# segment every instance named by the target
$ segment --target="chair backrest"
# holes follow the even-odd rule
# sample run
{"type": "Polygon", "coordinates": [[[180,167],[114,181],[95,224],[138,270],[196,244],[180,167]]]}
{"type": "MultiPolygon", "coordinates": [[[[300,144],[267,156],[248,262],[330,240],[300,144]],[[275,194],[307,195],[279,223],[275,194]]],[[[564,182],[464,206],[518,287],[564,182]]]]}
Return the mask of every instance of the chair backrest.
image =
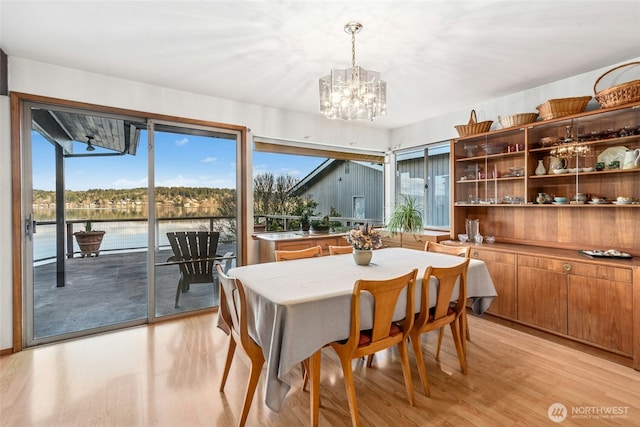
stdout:
{"type": "Polygon", "coordinates": [[[190,231],[188,232],[168,232],[167,235],[169,241],[174,255],[170,260],[179,262],[180,269],[183,274],[195,276],[213,276],[213,268],[219,237],[219,232],[203,231],[190,231]]]}
{"type": "Polygon", "coordinates": [[[353,247],[350,245],[346,246],[330,245],[328,246],[330,255],[347,254],[353,253],[353,247]]]}
{"type": "Polygon", "coordinates": [[[352,347],[355,351],[360,341],[360,314],[361,300],[363,292],[371,295],[373,299],[373,327],[371,333],[371,342],[367,347],[383,349],[390,346],[389,341],[393,340],[390,331],[396,306],[402,291],[406,288],[406,303],[405,307],[407,315],[404,319],[398,322],[404,335],[408,333],[413,323],[414,317],[414,291],[417,274],[417,268],[404,275],[386,280],[359,280],[355,283],[352,295],[350,335],[345,347],[352,347]]]}
{"type": "Polygon", "coordinates": [[[217,264],[221,264],[223,272],[226,274],[231,267],[233,259],[235,258],[234,253],[235,252],[226,252],[223,256],[216,261],[217,264]]]}
{"type": "Polygon", "coordinates": [[[313,247],[300,250],[275,250],[275,261],[283,261],[322,256],[322,247],[318,245],[313,247]]]}
{"type": "Polygon", "coordinates": [[[422,281],[421,304],[420,314],[416,320],[415,327],[422,328],[427,322],[431,323],[438,322],[438,320],[448,316],[451,300],[457,298],[454,306],[456,315],[459,316],[465,308],[467,291],[467,272],[470,259],[466,258],[461,264],[450,267],[434,267],[430,266],[426,268],[422,281]],[[435,306],[430,309],[429,292],[429,283],[431,276],[435,276],[438,281],[436,301],[435,306]],[[459,291],[457,296],[453,295],[454,290],[457,283],[459,283],[459,291]],[[432,319],[429,321],[430,314],[432,319]]]}
{"type": "Polygon", "coordinates": [[[451,246],[445,245],[430,241],[428,241],[425,245],[424,251],[442,253],[464,257],[469,258],[470,254],[470,246],[451,246]]]}
{"type": "Polygon", "coordinates": [[[222,265],[218,264],[216,266],[218,274],[220,286],[220,306],[219,308],[222,318],[232,332],[240,341],[245,351],[252,346],[258,346],[248,334],[247,309],[246,297],[243,286],[240,280],[228,276],[224,273],[222,265]]]}

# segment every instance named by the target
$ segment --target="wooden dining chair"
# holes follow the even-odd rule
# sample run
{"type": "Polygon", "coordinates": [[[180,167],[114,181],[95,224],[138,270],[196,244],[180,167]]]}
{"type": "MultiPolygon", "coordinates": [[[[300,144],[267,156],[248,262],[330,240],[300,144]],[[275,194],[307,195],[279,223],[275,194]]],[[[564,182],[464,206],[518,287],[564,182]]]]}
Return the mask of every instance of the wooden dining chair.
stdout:
{"type": "MultiPolygon", "coordinates": [[[[430,241],[425,244],[424,250],[430,252],[442,253],[469,258],[470,256],[470,246],[449,246],[430,241]]],[[[461,330],[466,339],[470,341],[470,335],[468,327],[466,310],[464,310],[463,317],[461,320],[462,324],[461,330]]],[[[436,355],[436,359],[438,359],[443,338],[444,329],[441,329],[439,333],[436,355]]],[[[463,347],[466,357],[466,343],[463,341],[463,347]]]]}
{"type": "Polygon", "coordinates": [[[230,335],[227,356],[219,390],[223,392],[234,356],[235,350],[238,345],[246,354],[249,358],[251,363],[249,379],[245,395],[241,414],[238,425],[241,427],[245,425],[265,359],[261,347],[250,336],[248,332],[247,313],[247,304],[243,286],[240,281],[226,275],[221,264],[216,264],[220,287],[220,315],[230,331],[230,335]]]}
{"type": "Polygon", "coordinates": [[[409,334],[414,350],[419,373],[425,394],[430,397],[428,381],[422,351],[420,338],[421,334],[437,330],[449,325],[450,327],[462,372],[467,373],[466,359],[462,345],[461,332],[461,322],[462,314],[466,308],[465,304],[466,298],[466,282],[468,266],[470,259],[466,258],[462,263],[456,266],[443,268],[427,267],[422,280],[422,288],[420,306],[420,311],[415,321],[414,327],[410,330],[409,334]],[[430,308],[429,293],[429,283],[431,276],[437,277],[439,283],[438,286],[435,306],[430,308]],[[453,306],[450,303],[457,281],[459,284],[459,293],[457,301],[453,306]]]}
{"type": "Polygon", "coordinates": [[[330,255],[349,254],[353,253],[353,248],[351,245],[345,246],[334,245],[330,245],[328,246],[330,255]]]}
{"type": "Polygon", "coordinates": [[[347,339],[330,343],[331,347],[336,351],[341,363],[353,426],[360,426],[356,398],[356,394],[352,368],[352,359],[362,358],[397,344],[400,356],[407,395],[410,405],[414,407],[414,395],[406,341],[414,320],[414,290],[417,273],[415,269],[404,275],[386,280],[357,280],[354,286],[351,302],[350,333],[347,339]],[[400,295],[406,288],[406,301],[405,308],[407,315],[403,320],[393,321],[394,312],[400,295]],[[372,307],[372,314],[373,324],[371,329],[361,330],[360,324],[361,306],[372,307]]]}
{"type": "Polygon", "coordinates": [[[308,248],[299,250],[275,250],[274,252],[276,261],[284,261],[322,256],[322,247],[319,245],[308,248]]]}
{"type": "Polygon", "coordinates": [[[428,241],[425,245],[424,250],[430,252],[444,253],[446,254],[465,257],[465,258],[469,258],[470,252],[470,246],[454,246],[444,245],[436,242],[428,241]]]}
{"type": "Polygon", "coordinates": [[[201,284],[203,283],[215,285],[214,273],[215,269],[214,264],[216,260],[220,258],[216,253],[219,237],[219,232],[206,231],[190,231],[188,232],[167,232],[167,236],[173,252],[172,256],[168,258],[167,262],[175,263],[179,266],[180,276],[178,280],[174,307],[178,308],[181,293],[185,293],[189,291],[191,284],[201,284]]]}
{"type": "MultiPolygon", "coordinates": [[[[274,253],[276,262],[283,261],[316,257],[322,256],[322,247],[318,245],[313,247],[299,250],[275,250],[274,253]]],[[[301,363],[301,367],[303,378],[302,390],[306,390],[309,378],[308,371],[309,373],[308,364],[306,360],[301,363]]]]}

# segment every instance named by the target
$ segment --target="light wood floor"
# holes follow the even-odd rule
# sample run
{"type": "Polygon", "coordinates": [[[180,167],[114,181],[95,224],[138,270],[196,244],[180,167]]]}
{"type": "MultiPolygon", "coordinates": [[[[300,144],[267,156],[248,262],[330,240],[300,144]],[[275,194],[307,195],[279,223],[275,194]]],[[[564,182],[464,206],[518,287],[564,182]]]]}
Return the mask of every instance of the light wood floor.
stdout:
{"type": "MultiPolygon", "coordinates": [[[[0,357],[0,424],[5,426],[232,426],[237,422],[248,372],[245,359],[236,357],[224,395],[218,391],[226,350],[227,337],[215,327],[215,314],[206,314],[28,350],[0,357]]],[[[626,366],[483,319],[471,316],[469,322],[473,341],[468,344],[468,376],[461,374],[450,336],[446,333],[444,350],[439,363],[434,360],[434,335],[424,337],[423,344],[431,386],[431,398],[425,397],[421,389],[413,354],[410,350],[416,406],[412,408],[407,403],[397,350],[378,353],[373,368],[365,369],[359,361],[354,371],[362,426],[527,426],[560,425],[567,426],[636,425],[640,416],[640,373],[626,366]],[[594,409],[626,411],[622,418],[577,418],[572,412],[594,409]],[[552,403],[563,403],[569,412],[569,417],[559,425],[550,421],[546,412],[552,403]]],[[[271,412],[263,403],[264,385],[262,376],[250,414],[247,426],[306,426],[309,418],[309,394],[301,391],[300,372],[293,371],[293,386],[280,413],[271,412]]],[[[322,361],[320,426],[349,426],[348,406],[339,365],[331,350],[325,349],[322,361]]]]}

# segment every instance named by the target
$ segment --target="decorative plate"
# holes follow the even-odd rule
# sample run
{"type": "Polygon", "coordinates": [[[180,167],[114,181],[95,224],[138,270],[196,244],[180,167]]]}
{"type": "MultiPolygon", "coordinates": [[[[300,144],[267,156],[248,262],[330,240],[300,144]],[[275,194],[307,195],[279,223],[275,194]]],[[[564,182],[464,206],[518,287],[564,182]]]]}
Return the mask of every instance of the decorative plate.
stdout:
{"type": "Polygon", "coordinates": [[[610,147],[606,149],[598,155],[597,161],[603,163],[607,166],[611,164],[612,162],[617,160],[622,166],[623,161],[627,148],[623,146],[613,146],[615,147],[610,147]]]}
{"type": "Polygon", "coordinates": [[[609,250],[602,250],[594,249],[592,250],[578,250],[578,254],[579,253],[588,257],[593,258],[605,258],[626,259],[630,259],[634,258],[630,254],[611,249],[609,250]]]}

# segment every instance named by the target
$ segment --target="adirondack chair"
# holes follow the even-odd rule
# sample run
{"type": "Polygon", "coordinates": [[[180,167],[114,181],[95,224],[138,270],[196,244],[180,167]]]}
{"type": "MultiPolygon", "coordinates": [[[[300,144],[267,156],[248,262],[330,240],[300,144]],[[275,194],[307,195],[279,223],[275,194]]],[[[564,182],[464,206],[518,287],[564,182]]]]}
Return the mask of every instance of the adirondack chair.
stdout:
{"type": "Polygon", "coordinates": [[[216,254],[220,232],[200,231],[195,232],[168,232],[167,236],[174,254],[166,261],[176,263],[180,269],[180,277],[177,286],[175,302],[175,308],[179,307],[180,294],[188,292],[191,284],[210,283],[215,288],[218,282],[215,273],[215,263],[224,261],[225,267],[230,264],[230,258],[234,254],[228,253],[223,256],[216,254]]]}

